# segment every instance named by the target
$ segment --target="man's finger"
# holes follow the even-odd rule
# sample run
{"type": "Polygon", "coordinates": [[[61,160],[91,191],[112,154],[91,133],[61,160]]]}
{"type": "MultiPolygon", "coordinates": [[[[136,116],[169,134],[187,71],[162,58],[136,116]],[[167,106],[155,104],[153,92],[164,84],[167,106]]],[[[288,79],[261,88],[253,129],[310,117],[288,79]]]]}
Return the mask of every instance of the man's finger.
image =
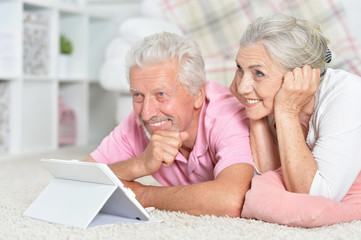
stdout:
{"type": "Polygon", "coordinates": [[[163,156],[163,161],[162,165],[165,167],[169,167],[172,166],[173,163],[175,158],[174,156],[165,152],[163,156]]]}

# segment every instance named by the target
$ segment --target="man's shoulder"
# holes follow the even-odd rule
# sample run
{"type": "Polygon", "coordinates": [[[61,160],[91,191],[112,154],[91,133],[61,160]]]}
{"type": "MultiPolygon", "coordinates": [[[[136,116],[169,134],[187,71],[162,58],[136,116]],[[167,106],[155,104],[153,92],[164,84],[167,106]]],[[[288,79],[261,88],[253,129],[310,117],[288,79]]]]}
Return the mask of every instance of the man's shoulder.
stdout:
{"type": "Polygon", "coordinates": [[[228,87],[220,84],[213,81],[207,81],[206,97],[207,107],[206,111],[208,116],[223,116],[232,115],[236,112],[244,111],[244,107],[231,93],[228,87]]]}
{"type": "Polygon", "coordinates": [[[118,126],[119,130],[123,133],[121,134],[132,134],[136,135],[143,134],[144,132],[142,125],[139,120],[137,116],[133,110],[132,110],[128,116],[124,119],[122,121],[118,126]]]}

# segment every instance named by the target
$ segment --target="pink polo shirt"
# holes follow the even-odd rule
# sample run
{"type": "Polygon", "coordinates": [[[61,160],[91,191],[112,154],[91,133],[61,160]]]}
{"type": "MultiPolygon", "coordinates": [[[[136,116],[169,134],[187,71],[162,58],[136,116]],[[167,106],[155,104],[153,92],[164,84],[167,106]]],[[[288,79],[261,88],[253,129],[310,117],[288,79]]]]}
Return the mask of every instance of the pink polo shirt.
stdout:
{"type": "MultiPolygon", "coordinates": [[[[202,108],[199,123],[196,142],[188,160],[179,152],[175,159],[174,164],[170,167],[161,167],[159,171],[152,176],[162,184],[170,186],[183,185],[213,180],[223,169],[234,164],[242,163],[246,163],[254,166],[253,160],[249,144],[249,122],[244,108],[236,98],[229,92],[228,88],[212,81],[207,81],[206,98],[202,108]]],[[[91,153],[92,158],[97,162],[109,164],[135,157],[141,154],[147,146],[149,141],[145,134],[142,126],[134,112],[133,112],[105,138],[95,151],[91,153]]]]}

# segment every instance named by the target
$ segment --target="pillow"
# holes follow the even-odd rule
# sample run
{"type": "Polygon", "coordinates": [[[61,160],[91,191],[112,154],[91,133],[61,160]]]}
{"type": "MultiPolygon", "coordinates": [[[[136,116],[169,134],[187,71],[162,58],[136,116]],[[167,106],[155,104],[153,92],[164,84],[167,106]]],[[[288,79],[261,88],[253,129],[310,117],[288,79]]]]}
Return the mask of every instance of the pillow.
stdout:
{"type": "Polygon", "coordinates": [[[269,15],[273,13],[280,12],[321,24],[324,33],[330,40],[330,48],[334,57],[329,67],[336,68],[340,68],[361,75],[361,46],[353,36],[345,20],[345,10],[341,0],[317,0],[319,1],[305,0],[301,1],[295,0],[277,0],[273,1],[265,0],[248,1],[228,0],[221,1],[217,0],[200,1],[192,0],[188,1],[180,0],[158,0],[159,3],[165,17],[173,23],[179,26],[184,32],[184,34],[193,37],[199,44],[204,57],[221,57],[234,60],[239,47],[239,40],[243,32],[247,25],[260,16],[269,15]]]}
{"type": "Polygon", "coordinates": [[[270,171],[262,175],[254,177],[252,181],[252,188],[247,192],[241,216],[245,218],[252,218],[269,222],[281,224],[296,227],[316,227],[335,224],[335,223],[348,222],[355,220],[361,220],[361,174],[360,174],[343,200],[339,202],[320,196],[313,196],[306,194],[299,194],[286,191],[281,170],[274,171],[270,171]]]}
{"type": "Polygon", "coordinates": [[[110,43],[107,46],[105,54],[105,59],[108,60],[116,58],[123,58],[125,59],[127,53],[131,48],[131,46],[129,42],[127,41],[122,37],[117,37],[113,39],[112,39],[110,43]]]}
{"type": "Polygon", "coordinates": [[[102,65],[100,69],[100,74],[99,81],[101,86],[105,89],[109,91],[115,91],[124,93],[128,93],[129,91],[129,85],[126,76],[125,59],[123,58],[119,57],[117,58],[113,58],[109,60],[106,60],[102,65]]]}
{"type": "Polygon", "coordinates": [[[153,0],[142,0],[140,6],[140,15],[145,17],[158,18],[162,18],[164,17],[162,11],[157,3],[153,0]]]}
{"type": "Polygon", "coordinates": [[[126,75],[125,60],[127,52],[131,49],[130,43],[122,37],[118,36],[111,41],[108,45],[106,49],[105,56],[105,61],[102,65],[100,69],[99,78],[100,85],[105,89],[110,91],[127,92],[129,91],[129,85],[127,81],[126,75]]]}
{"type": "Polygon", "coordinates": [[[233,80],[237,67],[234,59],[226,59],[221,57],[211,58],[206,58],[208,57],[204,58],[205,66],[206,79],[215,81],[225,86],[230,86],[230,85],[233,80]]]}
{"type": "Polygon", "coordinates": [[[163,32],[164,31],[178,34],[179,35],[183,35],[182,31],[179,27],[168,21],[163,19],[152,18],[146,17],[133,17],[135,18],[130,18],[126,20],[120,25],[119,32],[121,36],[122,36],[132,44],[142,39],[146,36],[159,32],[163,32]]]}

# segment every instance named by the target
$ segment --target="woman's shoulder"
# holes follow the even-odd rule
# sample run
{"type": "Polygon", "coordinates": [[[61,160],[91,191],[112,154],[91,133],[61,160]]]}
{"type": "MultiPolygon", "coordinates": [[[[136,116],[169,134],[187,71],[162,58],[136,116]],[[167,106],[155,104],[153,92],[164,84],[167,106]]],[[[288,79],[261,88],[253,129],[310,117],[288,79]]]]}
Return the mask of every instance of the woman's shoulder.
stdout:
{"type": "Polygon", "coordinates": [[[361,93],[361,77],[355,74],[345,71],[341,69],[336,69],[328,68],[326,74],[324,78],[321,82],[319,88],[318,95],[319,93],[320,97],[324,95],[329,95],[332,91],[332,95],[336,96],[335,95],[335,93],[346,94],[347,91],[347,93],[354,92],[361,93]]]}
{"type": "Polygon", "coordinates": [[[353,73],[348,72],[341,69],[338,69],[328,68],[325,77],[323,81],[324,82],[328,85],[340,85],[361,87],[361,77],[353,73]]]}

